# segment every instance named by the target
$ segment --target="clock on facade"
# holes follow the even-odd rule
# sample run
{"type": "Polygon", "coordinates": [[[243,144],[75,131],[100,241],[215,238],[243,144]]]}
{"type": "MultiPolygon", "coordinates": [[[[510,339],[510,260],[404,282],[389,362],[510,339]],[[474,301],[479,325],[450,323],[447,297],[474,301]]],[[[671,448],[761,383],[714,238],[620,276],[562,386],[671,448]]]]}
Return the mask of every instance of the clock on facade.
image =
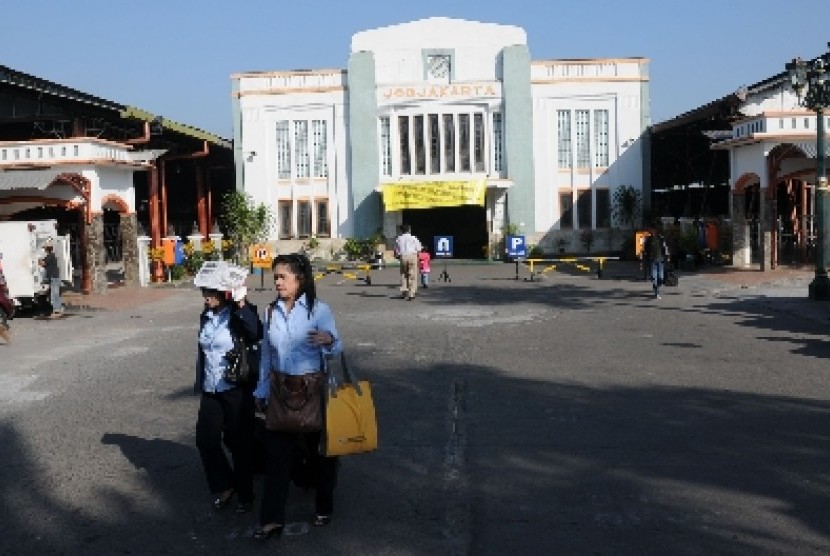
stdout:
{"type": "Polygon", "coordinates": [[[450,71],[450,64],[451,60],[449,55],[434,55],[428,57],[428,71],[430,76],[434,78],[445,78],[449,77],[450,71]]]}

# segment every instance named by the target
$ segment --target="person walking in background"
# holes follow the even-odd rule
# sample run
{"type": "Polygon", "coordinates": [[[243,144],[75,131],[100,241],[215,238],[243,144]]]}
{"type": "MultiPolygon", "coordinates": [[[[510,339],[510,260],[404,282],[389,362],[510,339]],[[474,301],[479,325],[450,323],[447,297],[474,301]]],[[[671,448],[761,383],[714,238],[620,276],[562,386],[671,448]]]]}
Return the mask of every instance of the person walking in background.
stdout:
{"type": "Polygon", "coordinates": [[[668,259],[668,251],[665,239],[662,233],[658,230],[656,226],[652,225],[650,229],[651,235],[647,238],[645,246],[645,253],[648,257],[650,261],[651,275],[654,297],[661,300],[660,288],[664,281],[665,269],[665,264],[668,259]]]}
{"type": "MultiPolygon", "coordinates": [[[[322,396],[322,356],[339,354],[342,350],[342,344],[336,328],[333,313],[327,304],[317,298],[312,268],[308,259],[303,254],[277,255],[272,264],[277,299],[270,304],[266,314],[259,379],[254,395],[258,409],[266,413],[266,468],[260,514],[260,527],[254,531],[254,540],[264,541],[273,536],[280,536],[286,521],[286,507],[296,451],[304,449],[310,457],[309,468],[315,477],[315,516],[311,525],[324,526],[331,522],[334,506],[334,492],[337,468],[337,458],[320,455],[319,451],[322,429],[304,432],[291,432],[280,429],[281,423],[268,420],[277,412],[271,405],[280,403],[278,389],[281,380],[286,384],[305,384],[307,396],[322,396]],[[314,393],[309,385],[319,379],[319,389],[314,393]]],[[[300,391],[298,386],[289,390],[300,391]]]]}
{"type": "Polygon", "coordinates": [[[401,227],[401,234],[395,239],[395,254],[399,257],[400,263],[401,287],[402,298],[412,301],[417,291],[418,283],[417,272],[418,274],[418,254],[421,250],[422,246],[418,238],[411,234],[411,226],[404,223],[401,227]]]}
{"type": "Polygon", "coordinates": [[[11,343],[10,328],[8,320],[12,318],[14,313],[14,306],[9,296],[9,289],[3,272],[2,263],[2,253],[0,253],[0,335],[6,343],[11,343]]]}
{"type": "MultiPolygon", "coordinates": [[[[262,338],[262,325],[255,306],[247,302],[245,286],[238,284],[234,287],[218,280],[216,284],[200,288],[205,305],[200,317],[197,345],[197,363],[194,390],[201,395],[196,426],[196,441],[210,491],[214,496],[212,504],[215,510],[225,509],[235,495],[239,496],[235,513],[247,513],[253,508],[253,433],[255,414],[252,384],[229,384],[224,377],[228,362],[225,355],[234,348],[233,336],[240,338],[246,346],[255,345],[262,338]],[[231,452],[232,464],[228,460],[223,444],[231,452]]],[[[254,367],[251,383],[255,383],[258,369],[254,367]]]]}
{"type": "Polygon", "coordinates": [[[429,282],[429,277],[431,269],[431,257],[427,248],[424,245],[418,255],[418,264],[421,281],[421,286],[424,288],[428,288],[429,282]]]}
{"type": "Polygon", "coordinates": [[[57,258],[54,252],[53,244],[49,241],[42,246],[47,253],[40,263],[45,269],[45,281],[50,285],[50,300],[52,308],[50,318],[57,318],[61,317],[63,313],[63,309],[61,297],[61,281],[57,258]]]}

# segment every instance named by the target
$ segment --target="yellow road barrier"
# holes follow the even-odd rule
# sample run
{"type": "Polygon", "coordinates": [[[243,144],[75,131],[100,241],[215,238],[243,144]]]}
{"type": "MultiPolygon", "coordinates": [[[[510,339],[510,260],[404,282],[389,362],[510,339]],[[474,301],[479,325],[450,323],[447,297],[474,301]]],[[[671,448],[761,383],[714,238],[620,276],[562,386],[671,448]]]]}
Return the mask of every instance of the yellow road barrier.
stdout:
{"type": "Polygon", "coordinates": [[[602,278],[602,274],[606,260],[619,260],[619,257],[602,256],[600,257],[565,257],[546,259],[525,259],[521,261],[516,260],[516,280],[519,280],[519,261],[529,266],[530,276],[529,280],[532,281],[538,276],[557,269],[562,264],[572,265],[577,270],[585,272],[596,272],[597,278],[602,278]],[[559,265],[555,264],[549,264],[540,270],[536,271],[536,265],[546,264],[547,263],[559,263],[559,265]],[[595,268],[588,265],[595,262],[595,268]]]}
{"type": "Polygon", "coordinates": [[[371,285],[371,275],[372,265],[365,263],[330,263],[325,266],[323,271],[318,271],[315,275],[315,280],[319,280],[330,274],[340,274],[344,279],[336,283],[339,285],[345,282],[345,280],[363,280],[367,285],[371,285]]]}

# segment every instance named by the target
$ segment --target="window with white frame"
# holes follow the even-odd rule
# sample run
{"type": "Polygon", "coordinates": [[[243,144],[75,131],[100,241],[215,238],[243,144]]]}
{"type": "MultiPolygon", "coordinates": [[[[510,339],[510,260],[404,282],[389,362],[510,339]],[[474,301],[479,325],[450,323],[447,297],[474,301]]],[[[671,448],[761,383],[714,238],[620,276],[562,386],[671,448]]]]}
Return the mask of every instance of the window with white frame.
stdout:
{"type": "Polygon", "coordinates": [[[573,202],[572,193],[569,191],[563,191],[559,193],[559,221],[560,229],[573,229],[573,202]]]}
{"type": "Polygon", "coordinates": [[[296,170],[295,174],[297,178],[308,178],[310,170],[309,165],[308,132],[308,121],[301,120],[299,121],[294,121],[294,150],[296,170]]]}
{"type": "Polygon", "coordinates": [[[430,166],[430,174],[439,174],[441,166],[441,149],[439,115],[437,114],[428,114],[429,136],[429,142],[430,146],[429,150],[430,166]]]}
{"type": "Polygon", "coordinates": [[[426,156],[424,130],[424,115],[415,115],[413,118],[413,134],[415,169],[415,174],[422,175],[426,174],[426,156]]]}
{"type": "Polygon", "coordinates": [[[382,175],[387,176],[392,176],[392,161],[390,123],[389,117],[380,117],[380,135],[381,151],[382,175]]]}
{"type": "Polygon", "coordinates": [[[290,179],[291,175],[291,149],[289,124],[289,120],[281,120],[276,123],[277,157],[277,173],[279,179],[290,179]]]}
{"type": "Polygon", "coordinates": [[[485,172],[485,145],[484,122],[483,113],[477,113],[473,115],[473,141],[474,163],[474,172],[485,172]]]}
{"type": "Polygon", "coordinates": [[[324,120],[312,120],[313,149],[314,157],[314,178],[324,178],[328,176],[327,165],[327,122],[324,120]]]}
{"type": "Polygon", "coordinates": [[[590,110],[575,110],[575,117],[576,153],[576,168],[590,168],[591,164],[590,153],[590,110]]]}
{"type": "Polygon", "coordinates": [[[492,114],[492,135],[494,172],[499,173],[503,171],[503,118],[501,113],[496,112],[492,114]]]}
{"type": "Polygon", "coordinates": [[[459,172],[470,172],[471,168],[470,135],[470,118],[469,114],[458,114],[459,162],[459,172]]]}
{"type": "Polygon", "coordinates": [[[279,237],[283,239],[290,238],[292,235],[292,201],[279,201],[278,206],[278,223],[279,237]]]}
{"type": "Polygon", "coordinates": [[[588,189],[578,191],[577,196],[577,223],[579,229],[592,229],[592,200],[593,202],[592,190],[588,189]]]}
{"type": "Polygon", "coordinates": [[[503,120],[500,113],[494,117],[493,131],[488,135],[489,122],[485,118],[485,112],[458,113],[397,115],[397,136],[392,136],[391,117],[379,117],[381,168],[381,176],[392,176],[392,152],[395,148],[400,157],[396,160],[400,175],[434,175],[444,173],[488,173],[488,167],[498,164],[495,171],[503,171],[503,120]],[[487,157],[492,150],[496,161],[487,157]],[[493,148],[488,148],[488,141],[494,142],[493,148]]]}
{"type": "Polygon", "coordinates": [[[444,172],[450,173],[455,172],[455,133],[454,114],[443,114],[444,140],[444,172]]]}
{"type": "Polygon", "coordinates": [[[571,129],[571,112],[568,110],[558,110],[557,113],[558,122],[557,126],[558,136],[558,168],[572,168],[572,152],[571,129]]]}
{"type": "Polygon", "coordinates": [[[297,201],[297,224],[298,222],[297,231],[299,237],[309,237],[312,233],[312,224],[311,203],[308,201],[297,201]]]}
{"type": "Polygon", "coordinates": [[[409,175],[411,171],[410,144],[409,135],[409,116],[399,116],[398,121],[398,126],[400,153],[400,175],[409,175]]]}
{"type": "Polygon", "coordinates": [[[316,206],[316,234],[319,236],[328,237],[331,233],[331,228],[328,207],[328,200],[317,200],[315,204],[316,206]]]}
{"type": "Polygon", "coordinates": [[[610,193],[608,189],[597,189],[595,194],[596,200],[596,228],[608,228],[611,224],[611,212],[610,193]]]}
{"type": "Polygon", "coordinates": [[[596,167],[607,167],[609,164],[609,114],[608,110],[594,110],[594,155],[596,167]]]}

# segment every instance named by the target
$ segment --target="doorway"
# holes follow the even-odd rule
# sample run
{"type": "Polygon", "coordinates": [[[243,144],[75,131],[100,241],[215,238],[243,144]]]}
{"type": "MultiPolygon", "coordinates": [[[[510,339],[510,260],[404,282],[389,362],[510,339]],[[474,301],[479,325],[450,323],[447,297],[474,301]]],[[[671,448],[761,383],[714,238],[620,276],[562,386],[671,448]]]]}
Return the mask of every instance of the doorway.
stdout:
{"type": "Polygon", "coordinates": [[[432,252],[435,236],[453,236],[453,258],[462,259],[485,259],[488,241],[487,226],[485,208],[474,205],[465,205],[454,207],[439,207],[427,209],[404,209],[403,214],[403,222],[411,225],[413,234],[432,252]]]}

